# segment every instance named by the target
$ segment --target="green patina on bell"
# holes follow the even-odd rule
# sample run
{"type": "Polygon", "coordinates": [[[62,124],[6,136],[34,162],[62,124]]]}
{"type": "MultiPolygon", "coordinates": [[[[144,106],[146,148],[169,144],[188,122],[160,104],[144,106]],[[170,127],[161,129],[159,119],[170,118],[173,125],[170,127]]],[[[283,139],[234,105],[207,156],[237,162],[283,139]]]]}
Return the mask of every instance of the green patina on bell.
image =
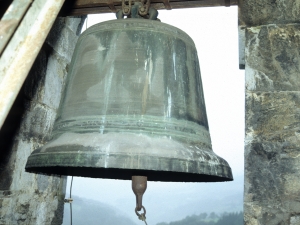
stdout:
{"type": "Polygon", "coordinates": [[[215,182],[232,180],[231,169],[226,161],[215,154],[212,150],[198,61],[196,49],[192,39],[184,32],[172,26],[152,20],[130,19],[109,21],[95,25],[85,31],[80,37],[74,52],[64,94],[60,106],[50,142],[41,148],[34,151],[28,159],[26,167],[27,172],[103,178],[122,179],[130,179],[133,174],[143,174],[151,181],[215,182]]]}

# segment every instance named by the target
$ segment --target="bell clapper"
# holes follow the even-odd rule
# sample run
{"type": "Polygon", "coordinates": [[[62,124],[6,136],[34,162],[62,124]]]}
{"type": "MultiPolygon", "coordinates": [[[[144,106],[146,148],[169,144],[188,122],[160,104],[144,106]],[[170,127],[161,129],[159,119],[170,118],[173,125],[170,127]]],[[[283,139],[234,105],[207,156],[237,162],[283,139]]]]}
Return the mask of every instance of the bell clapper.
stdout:
{"type": "Polygon", "coordinates": [[[146,218],[146,210],[144,206],[142,204],[142,198],[144,193],[145,193],[147,186],[147,177],[145,176],[132,176],[132,189],[134,193],[136,196],[136,205],[135,212],[139,219],[145,222],[146,225],[147,225],[146,218]],[[138,213],[138,211],[140,211],[143,210],[143,213],[138,213]]]}

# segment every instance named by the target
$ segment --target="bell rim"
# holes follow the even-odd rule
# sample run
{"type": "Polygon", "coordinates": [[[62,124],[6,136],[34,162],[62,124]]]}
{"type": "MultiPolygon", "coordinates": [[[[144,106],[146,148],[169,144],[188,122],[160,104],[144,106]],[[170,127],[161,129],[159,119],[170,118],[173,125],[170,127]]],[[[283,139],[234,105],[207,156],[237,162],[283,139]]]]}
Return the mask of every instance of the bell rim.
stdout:
{"type": "Polygon", "coordinates": [[[233,180],[231,168],[227,162],[212,151],[211,154],[213,154],[218,158],[219,162],[218,164],[214,165],[205,161],[200,162],[195,159],[189,160],[161,157],[150,155],[141,155],[133,157],[127,154],[111,154],[107,155],[94,151],[94,154],[90,154],[87,147],[77,146],[77,148],[82,150],[80,154],[76,153],[77,149],[74,149],[75,146],[69,146],[66,148],[73,148],[74,150],[73,154],[69,152],[63,151],[58,154],[56,150],[60,150],[61,147],[46,149],[46,152],[41,152],[41,148],[34,151],[28,159],[25,170],[28,172],[38,173],[52,175],[62,175],[77,176],[97,178],[104,178],[130,180],[133,174],[143,174],[149,177],[148,181],[179,182],[214,182],[231,181],[233,180]],[[156,165],[155,171],[150,167],[156,165]],[[106,160],[108,160],[108,164],[104,165],[106,160]],[[129,162],[123,164],[120,162],[129,162]],[[97,161],[99,165],[97,166],[97,161]]]}
{"type": "Polygon", "coordinates": [[[106,168],[92,168],[94,170],[93,174],[102,174],[102,176],[86,176],[85,170],[90,172],[90,168],[86,167],[66,167],[55,166],[51,167],[26,167],[24,171],[30,173],[53,176],[73,176],[89,178],[109,179],[124,180],[131,180],[131,177],[135,175],[142,176],[147,176],[148,181],[159,182],[174,182],[197,183],[222,182],[227,182],[235,180],[232,175],[228,176],[220,176],[204,174],[188,174],[189,179],[182,177],[187,177],[187,174],[183,172],[163,171],[138,170],[132,169],[106,168]],[[127,176],[121,176],[123,177],[112,175],[117,173],[127,174],[127,176]],[[161,177],[163,179],[156,179],[157,176],[161,177]],[[80,170],[80,174],[76,172],[80,170]],[[61,172],[65,170],[67,172],[61,172]],[[168,177],[168,179],[165,178],[168,177]]]}

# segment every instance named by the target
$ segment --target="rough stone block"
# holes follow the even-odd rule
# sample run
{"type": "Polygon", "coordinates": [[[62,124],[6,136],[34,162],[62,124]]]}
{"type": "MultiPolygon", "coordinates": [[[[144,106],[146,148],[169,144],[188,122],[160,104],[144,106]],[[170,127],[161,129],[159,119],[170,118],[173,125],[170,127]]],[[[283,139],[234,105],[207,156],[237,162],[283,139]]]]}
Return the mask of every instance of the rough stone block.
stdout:
{"type": "Polygon", "coordinates": [[[71,17],[65,17],[64,20],[65,18],[65,23],[76,35],[80,35],[82,27],[87,16],[73,16],[71,17]]]}
{"type": "Polygon", "coordinates": [[[66,177],[38,175],[25,172],[24,167],[25,169],[26,160],[30,154],[39,144],[32,140],[18,140],[16,146],[15,145],[16,156],[11,159],[10,166],[13,167],[12,181],[9,190],[3,191],[0,194],[0,224],[51,224],[51,221],[57,221],[56,225],[61,223],[61,205],[63,203],[63,196],[65,192],[66,177]],[[44,202],[47,205],[40,205],[44,202]],[[15,223],[11,223],[11,221],[15,221],[15,223]],[[55,215],[60,216],[60,217],[56,217],[55,215]],[[55,212],[59,209],[59,212],[55,212]]]}
{"type": "Polygon", "coordinates": [[[55,23],[50,32],[46,40],[46,44],[47,43],[68,63],[72,62],[71,61],[72,56],[78,37],[72,30],[64,25],[64,21],[58,19],[55,23]]]}
{"type": "Polygon", "coordinates": [[[246,92],[246,141],[250,141],[254,140],[259,141],[269,141],[286,143],[288,148],[298,148],[300,133],[300,92],[246,92]]]}
{"type": "Polygon", "coordinates": [[[258,204],[260,203],[250,202],[252,203],[245,203],[244,206],[244,225],[289,225],[290,215],[289,213],[284,210],[282,210],[282,206],[281,206],[277,204],[271,204],[265,207],[260,207],[262,206],[258,204]]]}
{"type": "Polygon", "coordinates": [[[32,101],[28,103],[28,109],[24,117],[20,130],[20,138],[25,139],[37,139],[42,143],[49,140],[52,129],[56,115],[56,111],[51,108],[48,107],[39,103],[32,101]]]}
{"type": "Polygon", "coordinates": [[[11,210],[11,204],[12,200],[11,197],[6,198],[2,198],[2,196],[0,196],[0,224],[3,225],[7,224],[8,218],[7,214],[8,215],[9,215],[11,210]]]}
{"type": "Polygon", "coordinates": [[[245,187],[244,202],[245,224],[250,225],[254,224],[265,225],[281,224],[285,225],[289,224],[290,216],[298,212],[299,212],[300,202],[300,189],[300,175],[298,171],[298,166],[300,162],[300,152],[298,148],[298,157],[290,157],[284,150],[284,143],[262,142],[253,142],[247,144],[245,148],[245,187]]]}
{"type": "MultiPolygon", "coordinates": [[[[0,190],[9,190],[10,187],[12,182],[12,178],[14,170],[14,164],[16,155],[17,143],[13,142],[11,147],[7,152],[6,149],[1,149],[2,151],[6,151],[6,153],[5,157],[1,158],[0,169],[0,190]]],[[[1,198],[1,193],[0,195],[0,200],[1,198]]],[[[0,204],[0,208],[1,210],[1,206],[0,204]]]]}
{"type": "MultiPolygon", "coordinates": [[[[278,147],[272,143],[248,143],[245,147],[245,167],[246,171],[245,184],[245,202],[259,202],[280,203],[284,194],[284,184],[283,177],[279,175],[286,172],[292,172],[289,170],[293,170],[281,163],[280,154],[278,147]],[[273,191],[269,191],[271,187],[273,191]],[[265,166],[268,164],[268,167],[265,166]]],[[[286,160],[285,163],[290,161],[286,160]]]]}
{"type": "Polygon", "coordinates": [[[300,216],[299,215],[297,216],[292,216],[290,219],[290,225],[299,225],[300,223],[300,216]]]}
{"type": "Polygon", "coordinates": [[[250,91],[299,91],[300,89],[300,30],[300,24],[291,24],[289,25],[273,25],[257,27],[251,27],[246,30],[246,89],[250,91]]]}
{"type": "Polygon", "coordinates": [[[33,100],[38,101],[42,98],[43,92],[43,87],[45,83],[45,80],[47,68],[45,65],[47,65],[48,57],[47,51],[43,48],[42,48],[39,53],[29,73],[28,74],[23,86],[20,92],[21,94],[24,93],[27,98],[33,100]]]}
{"type": "Polygon", "coordinates": [[[51,108],[55,110],[58,108],[60,101],[61,94],[63,90],[65,79],[67,73],[65,64],[57,55],[53,54],[49,54],[44,50],[42,50],[39,55],[26,80],[23,87],[24,94],[31,100],[44,104],[51,108]],[[47,65],[47,67],[44,66],[47,65]]]}
{"type": "Polygon", "coordinates": [[[295,23],[300,22],[300,0],[239,0],[239,17],[240,23],[250,26],[254,26],[270,24],[274,24],[295,23]]]}
{"type": "Polygon", "coordinates": [[[289,214],[285,212],[279,212],[275,210],[270,207],[268,210],[264,211],[260,214],[258,216],[260,217],[256,218],[252,216],[254,215],[248,215],[248,213],[245,213],[244,216],[245,220],[244,225],[269,225],[273,224],[280,225],[288,225],[289,223],[289,214]]]}
{"type": "Polygon", "coordinates": [[[249,204],[248,203],[244,201],[244,225],[261,225],[257,218],[261,218],[262,216],[262,210],[261,206],[257,205],[252,202],[249,204]]]}
{"type": "Polygon", "coordinates": [[[29,188],[36,189],[34,186],[34,182],[31,181],[34,179],[34,175],[29,173],[25,172],[25,167],[27,159],[33,150],[33,145],[31,141],[24,140],[19,140],[17,145],[16,152],[16,156],[14,160],[15,162],[13,165],[14,168],[14,172],[12,176],[12,183],[10,189],[11,191],[22,190],[21,188],[20,190],[20,186],[23,186],[29,188]]]}
{"type": "Polygon", "coordinates": [[[293,209],[293,211],[291,211],[290,215],[292,216],[299,215],[300,209],[300,203],[299,196],[294,196],[290,195],[289,201],[286,201],[285,204],[285,208],[288,209],[293,209]]]}
{"type": "Polygon", "coordinates": [[[51,55],[50,57],[49,55],[48,61],[47,70],[45,79],[44,92],[43,98],[41,102],[54,109],[58,108],[60,103],[61,95],[62,94],[65,81],[65,76],[66,78],[67,72],[65,66],[55,55],[51,55]]]}

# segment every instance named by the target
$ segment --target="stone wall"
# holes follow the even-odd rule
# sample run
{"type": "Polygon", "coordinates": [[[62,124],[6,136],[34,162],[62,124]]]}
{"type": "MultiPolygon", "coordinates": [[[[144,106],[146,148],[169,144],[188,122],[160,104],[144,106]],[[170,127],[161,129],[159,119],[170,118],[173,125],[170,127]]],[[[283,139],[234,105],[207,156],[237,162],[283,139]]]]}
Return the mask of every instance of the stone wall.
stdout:
{"type": "Polygon", "coordinates": [[[246,68],[246,122],[245,145],[245,183],[244,206],[244,217],[246,225],[293,225],[300,224],[300,104],[300,1],[280,0],[240,0],[239,9],[240,24],[245,26],[246,32],[245,54],[246,68]]]}
{"type": "Polygon", "coordinates": [[[249,27],[265,25],[272,24],[279,24],[300,23],[300,0],[239,0],[239,19],[241,24],[245,24],[249,27]]]}
{"type": "Polygon", "coordinates": [[[38,225],[45,224],[62,224],[63,205],[66,183],[66,178],[57,176],[48,176],[26,173],[24,168],[26,163],[27,158],[33,150],[41,146],[49,140],[57,109],[59,105],[62,91],[73,51],[85,18],[81,17],[69,17],[65,18],[58,18],[52,28],[14,104],[0,132],[0,224],[6,225],[13,224],[34,224],[38,225]]]}

